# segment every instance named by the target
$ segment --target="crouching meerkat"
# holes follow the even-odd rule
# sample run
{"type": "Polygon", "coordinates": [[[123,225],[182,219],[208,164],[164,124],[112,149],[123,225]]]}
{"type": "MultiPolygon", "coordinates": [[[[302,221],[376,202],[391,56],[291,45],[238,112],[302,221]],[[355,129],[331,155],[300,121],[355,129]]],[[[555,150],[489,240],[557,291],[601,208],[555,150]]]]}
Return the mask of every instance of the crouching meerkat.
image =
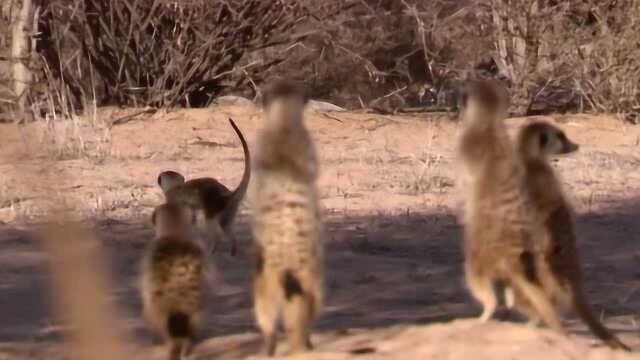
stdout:
{"type": "Polygon", "coordinates": [[[467,185],[463,220],[464,234],[465,278],[471,294],[484,308],[479,320],[484,322],[491,318],[499,305],[499,288],[509,286],[518,290],[547,325],[558,331],[563,332],[559,317],[536,277],[535,264],[536,250],[532,231],[531,206],[525,186],[524,169],[504,125],[508,100],[505,89],[493,81],[470,81],[466,85],[462,95],[461,113],[464,129],[461,134],[458,152],[466,177],[467,185]]]}
{"type": "Polygon", "coordinates": [[[208,264],[207,257],[200,244],[193,239],[192,232],[194,214],[190,208],[177,204],[163,204],[155,209],[152,216],[155,232],[155,238],[145,255],[142,265],[141,289],[144,309],[144,317],[152,329],[164,338],[169,345],[169,360],[185,359],[190,353],[203,316],[205,300],[208,290],[208,264]]]}
{"type": "MultiPolygon", "coordinates": [[[[564,195],[561,184],[547,156],[571,153],[578,150],[578,145],[572,142],[560,128],[545,122],[536,122],[524,126],[519,132],[517,139],[517,150],[525,169],[526,185],[534,212],[535,226],[535,234],[543,240],[537,243],[539,255],[536,259],[536,274],[546,293],[561,310],[574,310],[596,336],[602,340],[611,348],[629,350],[629,348],[607,329],[594,314],[584,292],[582,274],[574,227],[573,210],[564,195]]],[[[515,308],[535,319],[536,315],[526,300],[516,290],[515,308]]]]}
{"type": "Polygon", "coordinates": [[[279,80],[265,89],[262,100],[265,114],[265,126],[258,141],[253,166],[254,180],[250,194],[253,210],[251,225],[255,241],[256,263],[254,278],[254,309],[257,323],[263,335],[267,354],[273,356],[276,350],[276,333],[279,320],[282,314],[292,353],[312,350],[310,335],[312,324],[322,308],[323,298],[323,246],[321,242],[322,227],[316,185],[318,166],[313,142],[303,122],[303,112],[307,99],[301,85],[279,80]]]}
{"type": "Polygon", "coordinates": [[[199,211],[198,218],[204,219],[204,224],[199,224],[211,244],[207,246],[213,253],[217,248],[217,241],[221,237],[225,237],[231,244],[230,252],[233,257],[237,251],[237,242],[232,230],[232,225],[242,201],[247,191],[251,175],[251,161],[249,149],[244,136],[233,120],[229,119],[230,123],[240,140],[244,153],[244,170],[242,178],[236,189],[232,191],[215,179],[209,177],[192,179],[185,182],[184,176],[174,171],[165,171],[159,174],[157,181],[165,196],[167,203],[179,203],[186,204],[199,211]]]}

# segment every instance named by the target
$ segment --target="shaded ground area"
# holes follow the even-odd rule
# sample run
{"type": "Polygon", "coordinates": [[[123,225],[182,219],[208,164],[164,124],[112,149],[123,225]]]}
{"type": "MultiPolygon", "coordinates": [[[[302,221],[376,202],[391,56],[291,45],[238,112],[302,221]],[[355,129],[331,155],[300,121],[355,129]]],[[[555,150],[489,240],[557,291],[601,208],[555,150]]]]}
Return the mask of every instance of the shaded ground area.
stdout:
{"type": "MultiPolygon", "coordinates": [[[[318,330],[330,335],[356,328],[384,328],[397,325],[428,324],[475,316],[480,311],[465,291],[461,270],[460,231],[453,215],[444,213],[391,216],[368,216],[333,219],[329,220],[328,265],[328,298],[327,311],[318,325],[318,330]]],[[[640,345],[637,334],[636,316],[640,300],[640,282],[637,271],[640,260],[640,225],[637,221],[638,207],[628,206],[580,216],[579,223],[587,289],[593,304],[611,328],[622,332],[622,338],[632,344],[640,345]]],[[[3,314],[3,326],[0,330],[0,342],[44,344],[59,339],[63,330],[49,314],[47,285],[46,258],[26,230],[3,224],[0,229],[2,259],[0,308],[3,314]]],[[[118,285],[113,294],[123,310],[133,335],[142,346],[152,342],[139,317],[141,307],[136,288],[137,263],[152,232],[146,223],[111,223],[97,225],[98,232],[113,260],[114,274],[118,285]]],[[[210,302],[210,314],[204,337],[216,337],[253,332],[250,286],[250,263],[245,253],[237,259],[221,252],[213,259],[221,275],[216,287],[217,294],[210,302]]],[[[238,227],[243,249],[249,249],[248,229],[244,221],[238,227]]],[[[588,335],[582,325],[569,321],[573,334],[588,335]]],[[[362,346],[376,346],[375,342],[362,341],[362,346]]],[[[249,336],[246,341],[260,343],[254,336],[249,336]]]]}

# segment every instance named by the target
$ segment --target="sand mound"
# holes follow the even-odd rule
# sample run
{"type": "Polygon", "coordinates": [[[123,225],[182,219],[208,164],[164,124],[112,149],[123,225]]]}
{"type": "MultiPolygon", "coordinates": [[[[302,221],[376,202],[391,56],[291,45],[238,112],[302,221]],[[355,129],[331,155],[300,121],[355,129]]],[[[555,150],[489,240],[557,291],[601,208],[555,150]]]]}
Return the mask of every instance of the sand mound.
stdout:
{"type": "Polygon", "coordinates": [[[621,351],[614,351],[604,347],[600,344],[590,344],[587,340],[573,336],[564,337],[551,331],[520,324],[501,322],[493,322],[481,324],[474,320],[458,320],[448,323],[425,326],[401,326],[367,331],[363,330],[348,332],[331,336],[318,336],[316,340],[318,347],[316,352],[301,356],[303,358],[329,360],[338,359],[394,359],[485,360],[509,359],[528,360],[546,359],[551,360],[587,359],[591,360],[604,359],[633,359],[638,357],[621,351]],[[323,351],[332,348],[331,352],[323,351]]]}

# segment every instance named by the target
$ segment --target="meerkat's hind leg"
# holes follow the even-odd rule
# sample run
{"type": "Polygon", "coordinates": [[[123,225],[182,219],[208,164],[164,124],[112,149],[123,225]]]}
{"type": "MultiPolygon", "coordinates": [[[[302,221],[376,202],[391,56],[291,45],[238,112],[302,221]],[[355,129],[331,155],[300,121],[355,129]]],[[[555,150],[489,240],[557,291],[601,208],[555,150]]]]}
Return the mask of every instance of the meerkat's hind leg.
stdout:
{"type": "Polygon", "coordinates": [[[193,341],[190,339],[184,339],[183,342],[181,354],[181,358],[184,360],[189,358],[192,353],[193,347],[193,341]]]}
{"type": "Polygon", "coordinates": [[[513,287],[509,287],[510,291],[507,293],[505,293],[505,302],[510,311],[511,316],[518,314],[527,318],[525,322],[527,326],[532,327],[538,327],[542,324],[542,320],[540,316],[536,310],[527,302],[525,298],[520,294],[516,295],[516,291],[513,287]],[[511,297],[511,300],[508,298],[511,297]]]}
{"type": "Polygon", "coordinates": [[[179,341],[175,341],[170,344],[169,356],[169,360],[182,360],[182,356],[183,348],[182,343],[179,341]]]}
{"type": "Polygon", "coordinates": [[[183,338],[179,339],[173,339],[170,343],[169,356],[169,360],[183,360],[187,359],[192,352],[193,347],[193,343],[191,339],[187,338],[183,338]]]}
{"type": "Polygon", "coordinates": [[[265,272],[257,273],[254,282],[254,311],[257,324],[261,331],[264,341],[265,353],[270,357],[275,355],[277,344],[277,336],[276,332],[280,309],[280,294],[276,293],[281,290],[276,288],[273,279],[270,279],[265,272]]]}
{"type": "Polygon", "coordinates": [[[511,279],[514,285],[522,294],[525,299],[530,303],[532,308],[544,322],[549,327],[562,334],[567,334],[561,323],[560,318],[554,306],[541,287],[527,280],[524,275],[517,273],[512,273],[511,279]]]}
{"type": "Polygon", "coordinates": [[[465,275],[467,284],[470,291],[473,296],[483,307],[483,313],[477,318],[481,323],[485,323],[492,318],[498,306],[498,299],[493,282],[489,277],[479,276],[475,274],[473,270],[466,266],[466,273],[465,275]]]}
{"type": "Polygon", "coordinates": [[[285,327],[290,339],[290,345],[291,353],[296,353],[308,351],[313,349],[313,347],[310,336],[313,318],[312,309],[312,299],[308,294],[295,296],[288,300],[285,305],[285,327]]]}
{"type": "Polygon", "coordinates": [[[506,285],[503,290],[504,303],[507,308],[511,310],[515,307],[515,301],[516,301],[515,297],[515,293],[513,287],[506,285]]]}

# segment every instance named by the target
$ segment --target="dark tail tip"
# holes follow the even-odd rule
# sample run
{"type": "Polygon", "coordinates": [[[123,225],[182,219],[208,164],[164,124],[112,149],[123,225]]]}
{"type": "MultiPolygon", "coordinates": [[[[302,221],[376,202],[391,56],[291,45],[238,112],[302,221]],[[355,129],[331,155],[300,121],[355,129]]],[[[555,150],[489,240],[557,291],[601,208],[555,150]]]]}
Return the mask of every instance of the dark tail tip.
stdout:
{"type": "Polygon", "coordinates": [[[613,338],[606,341],[606,344],[611,348],[617,350],[621,350],[627,352],[631,352],[631,349],[625,344],[616,337],[614,336],[613,338]]]}
{"type": "Polygon", "coordinates": [[[357,355],[364,355],[369,354],[376,353],[376,348],[374,347],[359,347],[361,348],[356,348],[349,351],[350,354],[357,355]]]}
{"type": "Polygon", "coordinates": [[[171,314],[168,318],[167,325],[167,329],[170,337],[175,338],[191,338],[191,330],[189,317],[185,313],[176,312],[171,314]]]}
{"type": "Polygon", "coordinates": [[[284,274],[283,282],[285,293],[286,299],[289,300],[294,296],[298,295],[301,296],[304,294],[301,283],[297,277],[290,271],[286,271],[284,274]]]}

